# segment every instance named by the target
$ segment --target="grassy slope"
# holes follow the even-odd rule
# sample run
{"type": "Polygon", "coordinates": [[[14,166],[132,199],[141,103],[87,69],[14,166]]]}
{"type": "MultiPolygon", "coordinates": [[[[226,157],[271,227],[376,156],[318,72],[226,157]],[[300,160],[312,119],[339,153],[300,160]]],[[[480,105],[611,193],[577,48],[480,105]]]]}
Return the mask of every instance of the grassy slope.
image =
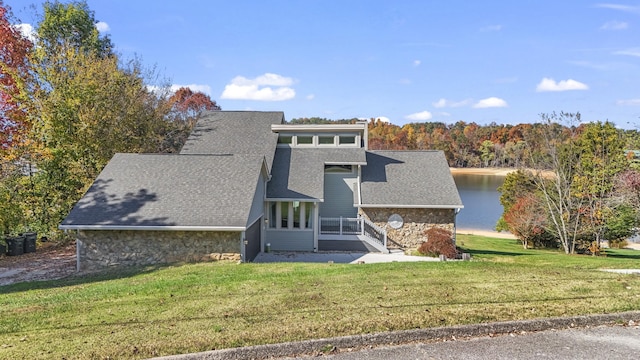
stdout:
{"type": "Polygon", "coordinates": [[[0,358],[139,358],[239,346],[353,334],[460,324],[580,314],[614,312],[640,309],[640,277],[594,271],[599,268],[621,268],[640,267],[640,253],[629,250],[612,250],[607,257],[568,256],[552,251],[523,250],[515,240],[493,239],[474,236],[459,236],[459,243],[475,256],[473,262],[367,264],[361,265],[326,264],[256,264],[214,263],[192,264],[48,282],[18,284],[0,288],[0,358]]]}

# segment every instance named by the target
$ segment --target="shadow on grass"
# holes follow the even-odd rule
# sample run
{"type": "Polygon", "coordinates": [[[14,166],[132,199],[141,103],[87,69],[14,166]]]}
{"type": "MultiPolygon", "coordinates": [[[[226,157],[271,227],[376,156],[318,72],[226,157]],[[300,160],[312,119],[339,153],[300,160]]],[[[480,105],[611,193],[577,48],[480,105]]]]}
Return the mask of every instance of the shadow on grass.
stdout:
{"type": "Polygon", "coordinates": [[[606,256],[607,258],[628,259],[633,259],[640,260],[640,251],[634,250],[627,250],[617,251],[607,250],[606,252],[606,256]]]}
{"type": "Polygon", "coordinates": [[[48,280],[23,282],[0,286],[0,294],[8,294],[34,290],[44,290],[79,285],[96,283],[133,277],[154,272],[161,269],[177,265],[175,264],[160,264],[150,266],[116,269],[98,272],[90,272],[75,274],[65,278],[54,280],[48,280]]]}
{"type": "Polygon", "coordinates": [[[483,255],[506,256],[515,256],[532,255],[532,253],[528,252],[505,251],[488,250],[470,249],[466,249],[462,248],[464,252],[470,253],[472,256],[477,255],[483,255]]]}

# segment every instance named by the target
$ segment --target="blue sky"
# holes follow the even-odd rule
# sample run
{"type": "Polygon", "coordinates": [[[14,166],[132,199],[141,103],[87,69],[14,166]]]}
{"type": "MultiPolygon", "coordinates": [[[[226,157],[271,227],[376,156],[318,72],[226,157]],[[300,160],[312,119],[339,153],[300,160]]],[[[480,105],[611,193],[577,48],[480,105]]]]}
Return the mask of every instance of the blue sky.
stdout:
{"type": "MultiPolygon", "coordinates": [[[[599,2],[566,0],[558,1],[396,1],[356,0],[242,1],[192,1],[89,0],[88,4],[124,58],[139,56],[147,67],[154,66],[175,85],[190,85],[209,94],[225,110],[282,110],[288,120],[299,117],[354,118],[385,117],[398,126],[410,122],[437,121],[452,123],[461,120],[480,124],[537,122],[540,114],[558,111],[580,112],[584,121],[609,120],[624,128],[637,128],[640,124],[640,1],[599,2]]],[[[33,24],[32,0],[5,0],[22,22],[33,24]]]]}

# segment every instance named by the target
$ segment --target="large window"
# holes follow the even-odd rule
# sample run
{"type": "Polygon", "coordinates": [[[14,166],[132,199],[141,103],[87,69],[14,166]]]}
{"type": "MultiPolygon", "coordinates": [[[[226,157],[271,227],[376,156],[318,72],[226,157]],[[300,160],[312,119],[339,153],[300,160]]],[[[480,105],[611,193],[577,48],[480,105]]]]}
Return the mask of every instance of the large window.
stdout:
{"type": "Polygon", "coordinates": [[[297,144],[300,145],[313,145],[313,136],[308,136],[298,135],[297,138],[297,144]]]}
{"type": "Polygon", "coordinates": [[[269,228],[276,229],[295,229],[299,230],[304,229],[313,229],[313,211],[314,203],[294,201],[295,202],[269,202],[269,228]]]}
{"type": "Polygon", "coordinates": [[[278,145],[282,147],[296,147],[300,146],[305,147],[359,147],[361,136],[357,134],[346,133],[340,134],[322,133],[318,134],[306,133],[280,133],[278,139],[278,145]]]}

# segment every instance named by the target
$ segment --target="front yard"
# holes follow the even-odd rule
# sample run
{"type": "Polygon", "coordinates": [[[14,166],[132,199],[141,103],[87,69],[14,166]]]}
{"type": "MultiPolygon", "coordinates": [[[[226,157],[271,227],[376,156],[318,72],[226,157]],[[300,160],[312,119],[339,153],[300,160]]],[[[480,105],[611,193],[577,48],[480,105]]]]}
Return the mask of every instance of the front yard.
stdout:
{"type": "Polygon", "coordinates": [[[640,250],[610,250],[607,257],[569,256],[551,251],[523,250],[517,241],[460,235],[457,243],[473,254],[472,262],[440,262],[361,264],[357,265],[288,263],[276,264],[239,264],[228,262],[192,264],[151,268],[55,281],[24,283],[0,287],[0,358],[141,358],[232,347],[373,332],[555,316],[616,312],[640,309],[640,276],[607,273],[596,270],[600,268],[630,268],[640,266],[640,250]]]}

